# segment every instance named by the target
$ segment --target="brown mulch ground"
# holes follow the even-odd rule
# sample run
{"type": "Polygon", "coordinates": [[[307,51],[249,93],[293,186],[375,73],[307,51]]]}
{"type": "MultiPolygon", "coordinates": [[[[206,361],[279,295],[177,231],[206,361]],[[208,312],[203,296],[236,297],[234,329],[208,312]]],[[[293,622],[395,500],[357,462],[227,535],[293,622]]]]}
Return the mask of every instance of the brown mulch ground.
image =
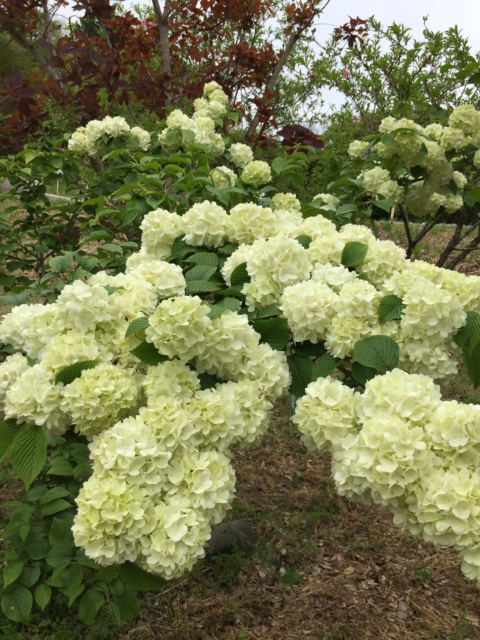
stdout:
{"type": "Polygon", "coordinates": [[[346,501],[335,494],[330,476],[330,464],[327,456],[307,454],[295,431],[288,421],[289,408],[287,400],[278,403],[272,425],[260,448],[236,453],[234,464],[237,474],[237,494],[229,520],[244,519],[255,528],[259,536],[258,550],[247,559],[237,554],[200,562],[189,576],[169,584],[162,593],[144,595],[140,616],[119,636],[119,640],[290,640],[308,637],[327,640],[394,639],[399,640],[436,639],[480,639],[480,587],[462,576],[458,555],[448,549],[437,549],[393,525],[391,513],[383,507],[346,501]]]}

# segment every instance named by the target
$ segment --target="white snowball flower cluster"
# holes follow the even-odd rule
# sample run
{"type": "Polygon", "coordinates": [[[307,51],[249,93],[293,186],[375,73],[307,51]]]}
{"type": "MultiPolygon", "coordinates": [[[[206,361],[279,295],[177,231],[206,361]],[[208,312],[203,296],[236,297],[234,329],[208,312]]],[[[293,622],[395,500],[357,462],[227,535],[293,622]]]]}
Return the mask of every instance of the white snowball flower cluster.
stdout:
{"type": "Polygon", "coordinates": [[[258,160],[253,160],[246,165],[243,169],[241,176],[242,181],[247,184],[250,184],[256,187],[266,184],[272,180],[272,176],[270,166],[267,162],[258,160]]]}
{"type": "Polygon", "coordinates": [[[243,169],[247,164],[253,161],[253,153],[252,149],[248,146],[244,144],[240,143],[235,143],[230,146],[229,150],[231,159],[234,165],[239,168],[243,169]]]}
{"type": "Polygon", "coordinates": [[[202,97],[194,100],[194,112],[191,118],[178,109],[173,110],[166,119],[166,128],[162,130],[158,137],[160,145],[168,151],[172,153],[183,147],[193,144],[201,144],[206,145],[211,153],[217,157],[225,151],[225,144],[220,134],[215,133],[215,121],[227,112],[228,98],[221,86],[214,82],[205,84],[202,97]],[[215,88],[211,88],[215,84],[215,88]]]}
{"type": "Polygon", "coordinates": [[[229,168],[225,166],[218,166],[209,174],[215,187],[219,188],[223,188],[234,187],[236,182],[237,177],[234,171],[229,168]]]}
{"type": "Polygon", "coordinates": [[[93,157],[98,157],[107,151],[102,139],[103,135],[107,135],[113,138],[122,138],[122,142],[128,146],[129,140],[133,138],[141,149],[145,151],[151,146],[150,134],[145,130],[138,126],[131,128],[125,119],[119,116],[112,117],[106,116],[102,121],[92,120],[84,127],[78,127],[68,140],[68,147],[70,151],[82,154],[87,154],[93,157]]]}
{"type": "Polygon", "coordinates": [[[320,379],[308,386],[304,397],[299,400],[293,420],[298,426],[308,450],[332,453],[332,472],[338,492],[342,495],[383,504],[393,512],[395,523],[435,544],[453,546],[463,559],[462,570],[469,578],[480,580],[480,476],[478,472],[480,457],[480,405],[462,405],[455,401],[442,401],[439,389],[428,376],[412,374],[397,369],[368,381],[362,396],[331,378],[320,379]]]}
{"type": "MultiPolygon", "coordinates": [[[[179,267],[152,257],[130,265],[130,273],[111,276],[101,271],[85,282],[78,280],[64,288],[54,305],[19,306],[0,323],[0,341],[13,344],[19,352],[8,357],[0,366],[0,412],[18,424],[42,426],[49,439],[70,428],[89,439],[94,472],[80,491],[73,530],[76,544],[102,565],[132,561],[168,579],[179,576],[203,556],[213,526],[221,522],[233,498],[235,478],[227,448],[233,445],[254,446],[267,428],[272,401],[283,394],[291,381],[285,355],[260,342],[260,337],[248,323],[248,318],[229,310],[211,319],[209,306],[196,296],[183,296],[186,282],[179,267]],[[71,379],[64,376],[77,364],[78,369],[71,379]],[[129,329],[131,321],[140,321],[139,329],[129,329]],[[146,349],[150,357],[141,356],[146,349]]],[[[167,212],[154,212],[153,218],[172,222],[167,212]]],[[[151,240],[162,251],[166,241],[153,235],[151,240]]],[[[172,223],[164,228],[168,238],[176,225],[172,223]]],[[[145,224],[147,235],[152,226],[145,224]]]]}
{"type": "MultiPolygon", "coordinates": [[[[445,127],[437,123],[429,125],[424,128],[412,121],[405,118],[398,120],[392,117],[384,118],[379,127],[379,132],[391,136],[387,144],[380,142],[373,146],[373,151],[378,153],[382,159],[398,158],[406,169],[401,174],[402,180],[408,179],[408,186],[404,188],[390,174],[387,170],[379,166],[362,172],[358,177],[367,193],[380,199],[390,199],[393,205],[398,203],[405,204],[412,215],[423,217],[435,213],[441,209],[450,214],[459,210],[464,204],[463,194],[468,182],[467,176],[455,169],[454,164],[458,158],[451,158],[453,152],[461,152],[469,143],[480,148],[480,112],[472,105],[460,105],[453,110],[445,127]],[[423,169],[421,177],[417,169],[423,169]]],[[[365,141],[355,141],[350,145],[349,153],[352,158],[361,158],[369,143],[365,141]]],[[[478,150],[473,158],[473,166],[480,167],[480,153],[478,150]]]]}

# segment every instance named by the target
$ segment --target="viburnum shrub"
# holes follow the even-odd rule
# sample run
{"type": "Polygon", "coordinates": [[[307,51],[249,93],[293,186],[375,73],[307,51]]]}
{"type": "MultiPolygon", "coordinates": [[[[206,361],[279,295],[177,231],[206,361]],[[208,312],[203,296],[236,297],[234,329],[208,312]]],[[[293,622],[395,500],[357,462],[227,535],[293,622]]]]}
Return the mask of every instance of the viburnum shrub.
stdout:
{"type": "Polygon", "coordinates": [[[353,163],[345,170],[345,177],[329,186],[343,191],[340,213],[365,219],[370,217],[375,208],[382,209],[393,216],[397,211],[405,226],[408,257],[412,256],[416,247],[434,226],[442,222],[453,222],[456,226],[452,239],[443,249],[436,265],[453,269],[480,245],[479,227],[480,175],[480,113],[471,103],[454,108],[447,119],[422,127],[411,119],[388,117],[383,119],[379,127],[379,133],[351,143],[348,150],[353,163]],[[415,238],[412,219],[424,224],[415,238]]]}
{"type": "MultiPolygon", "coordinates": [[[[6,530],[10,546],[1,599],[3,612],[19,622],[29,616],[34,594],[39,607],[47,603],[48,588],[58,589],[89,623],[105,608],[117,623],[138,611],[134,590],[158,588],[157,580],[178,577],[202,557],[213,526],[222,521],[233,497],[235,480],[229,447],[256,445],[266,428],[272,402],[288,390],[298,398],[299,428],[317,445],[350,443],[366,419],[358,418],[350,399],[366,398],[387,372],[434,388],[432,380],[446,380],[455,375],[461,353],[475,387],[480,384],[480,279],[407,259],[404,251],[388,241],[379,241],[367,227],[349,224],[337,229],[341,200],[330,194],[320,194],[308,205],[280,189],[283,177],[294,177],[305,153],[276,157],[271,164],[254,159],[250,147],[221,138],[225,148],[210,165],[219,141],[207,120],[225,104],[218,87],[207,86],[201,103],[196,102],[192,118],[174,110],[159,135],[160,144],[176,146],[158,156],[125,148],[134,142],[120,120],[97,123],[77,132],[74,144],[82,156],[112,163],[107,175],[120,177],[127,166],[136,168],[135,180],[113,191],[100,177],[113,207],[122,195],[147,204],[138,232],[137,250],[118,264],[96,264],[93,274],[86,269],[58,287],[49,304],[20,304],[0,323],[0,339],[9,355],[0,366],[0,406],[5,418],[0,427],[0,452],[26,485],[6,530]],[[171,171],[170,183],[142,170],[171,171]],[[158,198],[145,194],[145,183],[156,184],[158,198]],[[65,526],[67,522],[66,544],[59,539],[65,526]],[[190,170],[180,169],[186,154],[190,170]],[[312,388],[321,400],[310,402],[312,388]],[[328,433],[321,430],[328,414],[328,433]],[[40,539],[41,552],[31,548],[40,539]],[[116,162],[126,154],[130,163],[116,162]]],[[[414,431],[412,450],[399,446],[398,455],[413,461],[406,476],[414,484],[424,460],[420,431],[414,431]]],[[[408,418],[411,403],[395,398],[399,419],[408,418]]],[[[381,439],[368,439],[374,468],[381,439]]],[[[93,225],[102,220],[107,196],[101,196],[93,225]]],[[[430,449],[441,459],[437,435],[430,449]]],[[[453,455],[452,466],[464,464],[453,455]]],[[[453,448],[457,437],[446,436],[453,448]]]]}

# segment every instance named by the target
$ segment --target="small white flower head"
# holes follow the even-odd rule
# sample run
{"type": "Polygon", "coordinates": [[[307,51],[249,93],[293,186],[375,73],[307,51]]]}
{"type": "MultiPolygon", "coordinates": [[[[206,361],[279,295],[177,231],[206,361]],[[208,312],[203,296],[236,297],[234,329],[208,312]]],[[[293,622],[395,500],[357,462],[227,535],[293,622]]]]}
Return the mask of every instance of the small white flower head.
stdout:
{"type": "Polygon", "coordinates": [[[215,187],[220,188],[234,187],[237,177],[234,171],[224,166],[218,166],[209,174],[215,187]]]}
{"type": "Polygon", "coordinates": [[[248,146],[244,144],[240,143],[236,143],[231,145],[229,149],[230,155],[232,161],[235,166],[242,169],[249,163],[253,161],[253,153],[252,149],[248,146]]]}
{"type": "Polygon", "coordinates": [[[241,178],[244,183],[252,185],[256,187],[266,184],[272,180],[271,170],[269,164],[263,161],[253,160],[245,166],[242,172],[241,178]]]}
{"type": "Polygon", "coordinates": [[[185,242],[193,246],[198,246],[217,247],[222,245],[225,239],[228,221],[228,217],[226,211],[220,206],[213,202],[207,201],[195,204],[183,215],[182,219],[185,231],[185,242]]]}

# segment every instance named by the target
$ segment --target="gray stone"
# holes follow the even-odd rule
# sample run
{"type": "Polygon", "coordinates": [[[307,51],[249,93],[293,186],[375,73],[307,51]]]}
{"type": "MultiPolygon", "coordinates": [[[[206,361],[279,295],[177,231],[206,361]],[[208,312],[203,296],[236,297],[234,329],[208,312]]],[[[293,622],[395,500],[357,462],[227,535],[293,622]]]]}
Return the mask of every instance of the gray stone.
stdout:
{"type": "Polygon", "coordinates": [[[257,538],[256,533],[248,523],[241,520],[223,523],[214,528],[210,539],[207,544],[207,555],[211,557],[218,555],[238,552],[243,553],[249,553],[253,551],[257,538]]]}

